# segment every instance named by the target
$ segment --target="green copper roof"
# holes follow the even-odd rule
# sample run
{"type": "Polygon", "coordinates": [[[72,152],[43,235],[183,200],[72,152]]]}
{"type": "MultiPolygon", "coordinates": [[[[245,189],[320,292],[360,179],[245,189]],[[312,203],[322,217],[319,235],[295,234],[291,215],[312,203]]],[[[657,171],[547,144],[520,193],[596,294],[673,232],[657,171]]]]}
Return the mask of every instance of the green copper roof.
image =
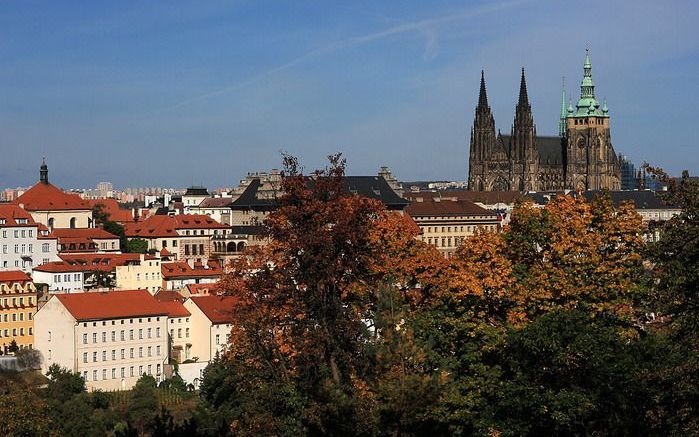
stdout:
{"type": "Polygon", "coordinates": [[[580,98],[576,106],[574,117],[600,116],[604,116],[603,111],[600,110],[600,105],[595,96],[594,84],[591,71],[592,67],[589,56],[589,49],[586,49],[584,68],[584,75],[581,84],[581,93],[580,98]]]}
{"type": "Polygon", "coordinates": [[[563,77],[562,84],[562,91],[561,110],[559,124],[559,136],[563,137],[566,133],[566,123],[565,119],[567,118],[566,97],[565,81],[565,77],[563,77]]]}

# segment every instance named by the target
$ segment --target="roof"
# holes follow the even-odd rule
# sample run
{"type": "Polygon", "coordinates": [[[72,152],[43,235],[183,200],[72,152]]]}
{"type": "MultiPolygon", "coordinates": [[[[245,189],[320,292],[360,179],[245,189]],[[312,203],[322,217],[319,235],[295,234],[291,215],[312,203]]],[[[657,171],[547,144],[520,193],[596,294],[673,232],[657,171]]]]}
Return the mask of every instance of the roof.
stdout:
{"type": "Polygon", "coordinates": [[[92,210],[92,205],[77,195],[66,193],[59,188],[49,183],[39,182],[12,202],[17,205],[23,205],[22,207],[29,211],[77,210],[92,210]]]}
{"type": "Polygon", "coordinates": [[[499,203],[514,204],[516,200],[524,198],[519,191],[479,191],[457,190],[447,190],[443,191],[431,191],[409,192],[405,193],[405,197],[412,202],[420,198],[439,197],[443,199],[456,199],[491,205],[499,203]]]}
{"type": "Polygon", "coordinates": [[[167,290],[161,289],[155,293],[154,297],[160,302],[178,301],[183,302],[186,298],[176,291],[172,290],[167,290]]]}
{"type": "Polygon", "coordinates": [[[209,283],[205,284],[187,284],[186,287],[190,294],[191,295],[208,295],[218,287],[218,283],[209,283]]]}
{"type": "Polygon", "coordinates": [[[192,187],[188,187],[184,195],[185,196],[208,196],[210,195],[206,187],[200,186],[190,186],[192,187]]]}
{"type": "MultiPolygon", "coordinates": [[[[396,193],[382,176],[344,176],[343,181],[346,190],[351,193],[378,200],[384,203],[388,209],[402,209],[409,203],[396,193]]],[[[257,192],[263,184],[259,178],[254,178],[239,197],[230,204],[231,209],[238,210],[246,209],[261,210],[266,210],[275,209],[278,205],[277,199],[271,198],[258,198],[257,192]]],[[[308,178],[309,184],[312,184],[313,178],[308,178]]]]}
{"type": "Polygon", "coordinates": [[[406,207],[405,212],[412,217],[421,216],[462,216],[467,215],[471,216],[475,215],[482,216],[497,216],[495,212],[487,210],[477,205],[473,202],[465,200],[454,200],[435,198],[417,201],[411,203],[406,207]]]}
{"type": "Polygon", "coordinates": [[[163,279],[191,278],[206,277],[219,277],[222,273],[222,269],[220,264],[215,261],[208,261],[206,267],[201,263],[194,263],[193,267],[189,265],[187,261],[176,261],[178,262],[165,263],[161,263],[161,270],[163,279]]]}
{"type": "MultiPolygon", "coordinates": [[[[555,164],[559,165],[563,163],[563,147],[561,137],[555,136],[535,136],[535,142],[539,155],[539,162],[543,164],[555,164]]],[[[511,135],[499,135],[502,139],[503,144],[507,146],[509,151],[511,150],[512,144],[512,140],[511,135]]]]}
{"type": "Polygon", "coordinates": [[[25,273],[21,271],[17,270],[12,270],[8,271],[0,271],[0,283],[7,283],[28,282],[32,279],[25,273]]]}
{"type": "Polygon", "coordinates": [[[102,211],[109,215],[109,220],[112,221],[121,223],[130,222],[134,220],[133,210],[129,209],[124,209],[119,206],[119,202],[115,199],[92,199],[86,201],[91,205],[92,209],[98,205],[102,205],[102,211]]]}
{"type": "Polygon", "coordinates": [[[111,319],[168,315],[168,309],[159,302],[146,290],[116,290],[114,291],[59,294],[52,297],[58,299],[77,321],[111,319]]]}
{"type": "MultiPolygon", "coordinates": [[[[110,272],[115,271],[116,267],[125,265],[130,262],[139,261],[141,254],[130,253],[124,254],[107,254],[85,253],[83,254],[60,254],[59,256],[62,260],[42,264],[33,268],[34,271],[53,273],[84,272],[87,271],[99,271],[110,272]]],[[[150,259],[147,255],[145,259],[150,259]]]]}
{"type": "Polygon", "coordinates": [[[124,226],[125,235],[129,237],[150,238],[178,236],[177,230],[182,229],[227,229],[230,227],[220,223],[208,216],[200,214],[180,214],[175,216],[165,215],[153,215],[139,222],[126,223],[124,226]]]}
{"type": "Polygon", "coordinates": [[[233,201],[232,197],[216,197],[210,198],[203,199],[201,203],[197,206],[200,208],[225,208],[230,206],[233,201]]]}
{"type": "Polygon", "coordinates": [[[15,204],[4,203],[0,205],[0,219],[4,219],[5,223],[0,225],[0,227],[36,227],[37,225],[30,214],[15,204]],[[26,221],[26,223],[18,223],[18,221],[26,221]]]}
{"type": "Polygon", "coordinates": [[[118,236],[99,228],[77,228],[73,229],[69,228],[63,228],[59,229],[57,228],[52,231],[50,235],[57,238],[62,242],[63,239],[89,239],[93,240],[98,239],[118,239],[118,236]]]}
{"type": "Polygon", "coordinates": [[[192,314],[186,309],[181,301],[172,300],[170,301],[159,301],[160,305],[166,310],[169,317],[188,317],[192,314]]]}
{"type": "Polygon", "coordinates": [[[221,324],[233,322],[233,311],[238,302],[237,297],[227,296],[193,296],[189,298],[204,314],[213,324],[221,324]]]}
{"type": "Polygon", "coordinates": [[[597,191],[587,191],[582,194],[587,200],[591,200],[596,196],[605,193],[609,195],[615,207],[618,208],[622,202],[632,202],[636,209],[680,209],[678,206],[671,205],[664,201],[658,193],[652,191],[645,190],[641,191],[611,191],[607,192],[597,191]]]}

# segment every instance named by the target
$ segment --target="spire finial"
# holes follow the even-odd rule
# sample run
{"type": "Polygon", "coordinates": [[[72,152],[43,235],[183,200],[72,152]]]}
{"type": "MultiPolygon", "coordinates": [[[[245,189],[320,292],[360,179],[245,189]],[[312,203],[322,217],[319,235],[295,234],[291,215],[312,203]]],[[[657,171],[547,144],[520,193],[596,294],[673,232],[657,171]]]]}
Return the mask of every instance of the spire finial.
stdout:
{"type": "Polygon", "coordinates": [[[562,92],[561,109],[559,123],[559,136],[563,137],[566,133],[566,120],[568,112],[566,105],[566,96],[565,79],[564,75],[562,78],[562,92]]]}
{"type": "Polygon", "coordinates": [[[525,70],[523,66],[522,68],[520,88],[519,98],[518,102],[518,106],[529,106],[528,96],[527,92],[525,74],[525,70]]]}
{"type": "Polygon", "coordinates": [[[48,168],[45,161],[45,157],[43,157],[42,160],[42,164],[40,167],[40,182],[44,184],[48,184],[48,168]]]}
{"type": "Polygon", "coordinates": [[[486,87],[484,76],[484,72],[482,69],[481,73],[480,90],[479,95],[478,108],[482,108],[487,109],[488,105],[486,87]]]}

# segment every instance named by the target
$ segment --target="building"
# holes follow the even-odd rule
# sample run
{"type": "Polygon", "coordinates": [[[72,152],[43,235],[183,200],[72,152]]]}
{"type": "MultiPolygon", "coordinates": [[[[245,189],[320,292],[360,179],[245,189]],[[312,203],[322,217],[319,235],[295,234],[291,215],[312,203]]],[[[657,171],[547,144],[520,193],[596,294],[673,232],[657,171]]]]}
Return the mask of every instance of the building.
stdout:
{"type": "Polygon", "coordinates": [[[40,181],[12,202],[30,213],[36,222],[45,225],[51,230],[55,228],[88,228],[93,226],[92,209],[90,204],[77,195],[66,193],[49,182],[47,163],[43,162],[40,169],[40,181]]]}
{"type": "MultiPolygon", "coordinates": [[[[149,255],[144,256],[136,253],[114,254],[84,253],[86,254],[59,254],[60,261],[49,262],[33,268],[33,278],[36,284],[46,284],[48,289],[49,293],[70,293],[96,289],[107,289],[116,287],[116,267],[135,263],[139,263],[142,257],[147,261],[156,260],[156,257],[149,255]]],[[[149,278],[143,282],[144,287],[156,283],[149,278]]]]}
{"type": "Polygon", "coordinates": [[[447,258],[453,254],[466,238],[480,230],[497,232],[500,228],[500,217],[498,213],[486,209],[470,201],[448,196],[448,192],[442,193],[427,193],[423,196],[411,195],[411,203],[405,208],[405,213],[411,217],[420,229],[421,233],[419,237],[422,241],[434,246],[447,258]]]}
{"type": "Polygon", "coordinates": [[[130,239],[140,238],[148,241],[148,248],[156,250],[166,249],[175,254],[178,260],[206,260],[210,258],[212,250],[212,239],[216,236],[230,234],[230,226],[224,225],[205,215],[193,214],[179,214],[177,215],[154,215],[140,221],[125,224],[125,235],[130,239]]]}
{"type": "Polygon", "coordinates": [[[0,270],[21,270],[27,273],[35,266],[57,260],[57,239],[49,235],[47,228],[35,222],[31,214],[14,204],[0,204],[0,270]]]}
{"type": "Polygon", "coordinates": [[[58,248],[60,253],[120,253],[120,237],[110,233],[100,228],[80,228],[74,229],[54,228],[49,235],[58,240],[58,248]]]}
{"type": "Polygon", "coordinates": [[[163,290],[177,290],[185,288],[188,284],[211,284],[217,282],[223,273],[223,270],[219,262],[211,260],[204,263],[196,261],[190,259],[186,261],[180,261],[168,263],[162,263],[161,267],[162,279],[162,286],[163,290]]]}
{"type": "Polygon", "coordinates": [[[521,76],[519,96],[513,124],[510,135],[496,134],[495,123],[487,98],[485,79],[482,71],[479,98],[476,108],[470,143],[468,184],[469,190],[484,191],[541,191],[570,189],[578,191],[608,189],[619,190],[621,183],[620,164],[611,142],[609,112],[605,103],[601,106],[595,95],[595,86],[592,78],[590,56],[586,53],[580,99],[574,108],[571,103],[566,109],[565,85],[563,91],[558,136],[538,136],[528,96],[524,71],[521,76]]]}
{"type": "Polygon", "coordinates": [[[203,200],[211,197],[206,187],[200,186],[190,186],[182,196],[182,203],[186,213],[188,213],[190,208],[199,206],[203,200]]]}
{"type": "Polygon", "coordinates": [[[206,215],[223,224],[230,225],[232,222],[232,211],[230,207],[233,200],[233,197],[210,197],[202,200],[198,206],[193,206],[188,208],[188,211],[193,214],[201,214],[206,215]]]}
{"type": "Polygon", "coordinates": [[[191,355],[198,357],[198,362],[209,362],[219,353],[223,352],[227,344],[232,326],[233,312],[238,299],[230,296],[191,296],[184,302],[184,306],[191,315],[192,345],[191,355]]]}
{"type": "Polygon", "coordinates": [[[161,259],[141,254],[138,260],[130,261],[123,265],[116,266],[115,269],[116,288],[123,289],[143,289],[148,290],[152,295],[162,288],[163,282],[161,271],[161,259]]]}
{"type": "Polygon", "coordinates": [[[46,372],[51,364],[57,364],[82,376],[89,390],[120,390],[132,388],[142,374],[152,375],[159,382],[164,378],[164,366],[168,363],[168,348],[167,330],[168,310],[145,290],[132,290],[91,293],[53,295],[35,315],[35,346],[42,354],[42,372],[46,372]]]}
{"type": "Polygon", "coordinates": [[[18,270],[13,271],[0,271],[0,346],[3,353],[7,354],[13,340],[20,349],[33,348],[34,342],[34,317],[37,307],[37,292],[34,284],[27,274],[18,270]]]}
{"type": "Polygon", "coordinates": [[[632,190],[639,189],[639,183],[636,171],[635,165],[630,161],[623,155],[619,155],[620,168],[621,176],[621,190],[632,190]]]}

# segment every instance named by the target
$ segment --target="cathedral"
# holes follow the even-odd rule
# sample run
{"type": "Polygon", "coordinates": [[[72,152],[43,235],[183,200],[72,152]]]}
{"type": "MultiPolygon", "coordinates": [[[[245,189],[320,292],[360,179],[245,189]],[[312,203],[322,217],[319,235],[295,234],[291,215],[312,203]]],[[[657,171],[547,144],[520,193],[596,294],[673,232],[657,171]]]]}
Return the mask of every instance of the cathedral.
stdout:
{"type": "Polygon", "coordinates": [[[620,164],[611,142],[609,113],[605,102],[601,106],[595,95],[589,52],[586,52],[580,98],[574,108],[571,102],[566,108],[565,86],[563,90],[558,136],[537,136],[536,129],[528,97],[524,69],[522,71],[518,103],[510,136],[496,133],[494,118],[488,103],[484,75],[481,71],[480,93],[471,134],[469,162],[468,189],[478,191],[545,191],[570,189],[578,191],[607,189],[619,191],[621,176],[620,164]]]}

